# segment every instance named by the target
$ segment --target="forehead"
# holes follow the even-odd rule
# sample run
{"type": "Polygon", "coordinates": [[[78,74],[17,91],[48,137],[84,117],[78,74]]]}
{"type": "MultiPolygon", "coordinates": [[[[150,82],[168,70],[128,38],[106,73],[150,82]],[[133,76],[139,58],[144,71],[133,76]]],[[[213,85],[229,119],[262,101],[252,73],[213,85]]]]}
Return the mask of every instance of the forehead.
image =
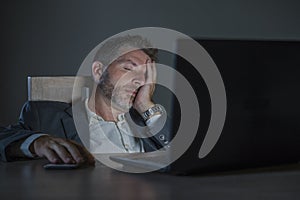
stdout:
{"type": "Polygon", "coordinates": [[[121,59],[129,60],[139,63],[144,64],[149,60],[151,60],[151,58],[142,50],[139,49],[135,50],[126,51],[122,50],[124,51],[120,54],[122,55],[116,60],[123,60],[121,59]]]}

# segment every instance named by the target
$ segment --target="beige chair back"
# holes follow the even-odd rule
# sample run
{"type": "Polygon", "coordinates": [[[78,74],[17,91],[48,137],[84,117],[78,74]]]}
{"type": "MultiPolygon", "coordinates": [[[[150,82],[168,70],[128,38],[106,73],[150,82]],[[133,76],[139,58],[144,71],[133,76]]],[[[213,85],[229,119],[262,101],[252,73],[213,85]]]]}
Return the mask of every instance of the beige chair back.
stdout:
{"type": "Polygon", "coordinates": [[[89,93],[91,90],[93,83],[91,77],[85,76],[57,76],[53,77],[28,77],[28,100],[35,101],[56,101],[65,102],[69,103],[72,102],[72,93],[73,95],[73,100],[81,99],[88,97],[89,93]],[[76,88],[73,93],[73,87],[75,83],[76,88]]]}

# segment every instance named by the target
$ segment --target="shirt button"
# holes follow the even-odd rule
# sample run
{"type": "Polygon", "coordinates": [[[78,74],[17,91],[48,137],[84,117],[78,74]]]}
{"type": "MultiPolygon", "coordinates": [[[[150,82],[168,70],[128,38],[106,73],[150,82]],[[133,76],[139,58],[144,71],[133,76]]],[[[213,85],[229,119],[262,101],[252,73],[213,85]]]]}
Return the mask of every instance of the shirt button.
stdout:
{"type": "Polygon", "coordinates": [[[124,120],[124,116],[125,115],[122,114],[118,115],[117,119],[118,117],[118,121],[123,121],[124,120]]]}
{"type": "Polygon", "coordinates": [[[163,135],[159,135],[159,139],[161,140],[165,140],[165,136],[163,135]]]}

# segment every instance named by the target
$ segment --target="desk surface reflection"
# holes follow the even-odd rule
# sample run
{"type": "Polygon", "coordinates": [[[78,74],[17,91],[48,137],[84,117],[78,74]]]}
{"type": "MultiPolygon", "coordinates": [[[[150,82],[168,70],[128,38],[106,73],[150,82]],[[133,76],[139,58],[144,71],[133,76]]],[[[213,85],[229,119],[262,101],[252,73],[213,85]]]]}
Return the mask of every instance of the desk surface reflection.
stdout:
{"type": "Polygon", "coordinates": [[[7,163],[0,163],[0,194],[1,199],[71,199],[126,199],[137,200],[146,199],[162,199],[166,200],[195,198],[200,199],[280,199],[299,199],[300,195],[300,168],[298,165],[279,167],[271,169],[249,170],[237,172],[232,172],[213,174],[208,174],[193,176],[177,176],[159,173],[131,174],[117,171],[109,168],[97,161],[95,167],[91,167],[73,170],[44,170],[43,165],[48,161],[42,160],[35,160],[33,161],[22,161],[7,163]]]}

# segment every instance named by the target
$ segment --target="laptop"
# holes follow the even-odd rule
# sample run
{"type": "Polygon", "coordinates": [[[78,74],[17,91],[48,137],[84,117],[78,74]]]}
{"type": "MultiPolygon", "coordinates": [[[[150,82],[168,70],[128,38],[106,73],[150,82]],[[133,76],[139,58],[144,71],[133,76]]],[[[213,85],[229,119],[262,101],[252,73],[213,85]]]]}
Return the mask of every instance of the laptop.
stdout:
{"type": "MultiPolygon", "coordinates": [[[[121,164],[126,167],[132,167],[148,169],[158,169],[165,172],[177,174],[191,174],[244,169],[294,163],[298,163],[300,159],[300,41],[258,40],[196,39],[196,41],[205,49],[217,67],[224,84],[226,95],[226,116],[222,130],[211,150],[205,156],[199,157],[199,152],[204,143],[211,120],[212,112],[212,101],[208,87],[203,77],[188,60],[178,55],[175,58],[175,69],[187,79],[196,95],[201,115],[200,119],[195,122],[198,126],[197,132],[192,142],[183,154],[171,162],[172,154],[175,150],[167,152],[156,152],[148,154],[111,155],[110,159],[121,164]]],[[[170,111],[174,117],[171,127],[174,133],[178,130],[181,120],[180,112],[177,108],[181,105],[176,97],[171,100],[172,104],[170,111]]],[[[178,50],[184,47],[186,41],[182,40],[177,43],[178,50]]],[[[177,77],[175,77],[175,88],[177,77]]]]}

